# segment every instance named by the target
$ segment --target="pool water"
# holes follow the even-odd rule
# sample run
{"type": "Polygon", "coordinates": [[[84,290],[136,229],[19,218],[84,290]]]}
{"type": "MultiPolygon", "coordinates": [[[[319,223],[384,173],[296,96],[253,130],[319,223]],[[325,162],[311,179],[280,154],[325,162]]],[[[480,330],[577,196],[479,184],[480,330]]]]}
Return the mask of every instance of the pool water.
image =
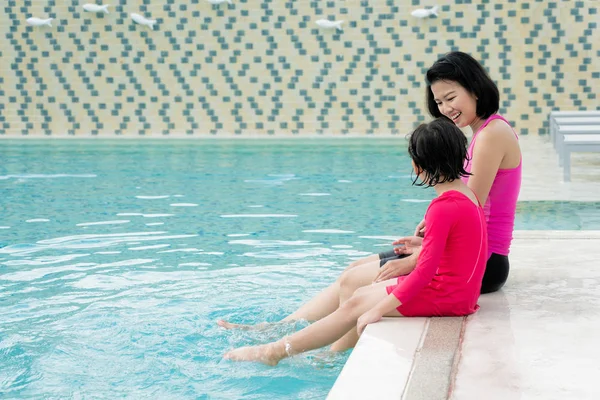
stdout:
{"type": "MultiPolygon", "coordinates": [[[[123,397],[234,399],[322,399],[328,394],[348,355],[319,350],[283,361],[276,369],[252,363],[234,363],[220,359],[228,349],[275,340],[307,324],[300,322],[259,332],[225,331],[214,325],[221,318],[243,323],[280,320],[332,281],[349,262],[371,253],[387,250],[393,238],[413,230],[434,194],[433,190],[411,186],[410,166],[403,138],[380,140],[325,140],[69,141],[3,141],[0,156],[0,187],[2,191],[0,222],[0,394],[4,397],[108,398],[123,397]]],[[[598,229],[597,204],[523,204],[517,217],[517,229],[598,229]]]]}
{"type": "Polygon", "coordinates": [[[559,202],[531,201],[518,203],[515,224],[515,229],[534,230],[600,230],[600,202],[559,202]]]}
{"type": "Polygon", "coordinates": [[[333,355],[321,350],[285,361],[275,368],[250,363],[236,364],[220,359],[229,348],[275,340],[304,325],[278,326],[263,332],[224,331],[214,324],[219,317],[247,323],[280,320],[334,279],[347,263],[369,253],[385,250],[396,233],[411,231],[420,218],[434,192],[410,186],[410,168],[403,139],[387,141],[212,141],[2,141],[0,183],[3,196],[0,229],[0,392],[3,397],[113,397],[293,399],[325,398],[349,354],[333,355]]]}

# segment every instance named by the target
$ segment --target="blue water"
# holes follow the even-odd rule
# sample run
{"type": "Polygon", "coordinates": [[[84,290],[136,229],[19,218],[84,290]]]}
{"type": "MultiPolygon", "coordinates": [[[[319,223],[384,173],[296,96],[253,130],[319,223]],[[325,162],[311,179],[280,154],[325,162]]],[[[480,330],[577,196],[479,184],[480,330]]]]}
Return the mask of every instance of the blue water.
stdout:
{"type": "MultiPolygon", "coordinates": [[[[280,141],[272,140],[124,141],[1,141],[0,158],[0,397],[29,398],[127,397],[233,399],[322,399],[328,393],[348,356],[319,350],[283,361],[276,369],[256,364],[222,361],[221,355],[230,348],[276,340],[306,324],[277,326],[264,332],[223,331],[214,324],[219,317],[245,323],[280,320],[332,281],[349,262],[371,253],[387,250],[392,239],[413,230],[433,196],[433,190],[412,187],[404,139],[392,140],[346,140],[280,141]]],[[[598,204],[523,203],[517,218],[517,229],[598,229],[598,219],[589,218],[598,204]]]]}
{"type": "Polygon", "coordinates": [[[275,368],[249,363],[236,364],[221,360],[222,353],[234,347],[274,340],[304,325],[280,326],[265,332],[237,332],[220,330],[214,323],[219,317],[247,323],[280,320],[334,279],[347,263],[369,253],[385,250],[396,233],[411,231],[434,193],[410,186],[410,169],[403,139],[387,141],[215,141],[94,141],[2,142],[0,185],[2,194],[0,232],[0,397],[113,398],[117,396],[166,398],[322,399],[330,389],[348,356],[317,351],[285,361],[275,368]]]}

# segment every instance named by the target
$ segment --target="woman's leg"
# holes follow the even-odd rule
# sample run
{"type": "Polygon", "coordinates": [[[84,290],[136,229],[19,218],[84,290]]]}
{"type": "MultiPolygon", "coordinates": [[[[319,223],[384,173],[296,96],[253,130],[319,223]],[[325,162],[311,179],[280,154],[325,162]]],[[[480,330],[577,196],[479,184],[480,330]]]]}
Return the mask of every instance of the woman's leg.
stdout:
{"type": "Polygon", "coordinates": [[[335,311],[341,304],[341,297],[348,299],[356,289],[371,284],[379,272],[379,260],[363,264],[355,267],[351,269],[347,268],[334,283],[330,286],[283,320],[284,321],[292,321],[302,319],[310,321],[317,321],[325,317],[335,311]]]}
{"type": "MultiPolygon", "coordinates": [[[[361,289],[332,314],[297,332],[288,337],[266,345],[240,348],[226,353],[224,358],[239,361],[259,361],[269,365],[275,365],[282,359],[289,356],[325,346],[341,338],[351,329],[356,329],[356,324],[359,317],[366,312],[371,309],[388,295],[385,287],[397,283],[397,278],[386,281],[361,289]]],[[[385,316],[402,316],[397,310],[393,310],[385,316]]]]}
{"type": "MultiPolygon", "coordinates": [[[[283,319],[282,322],[287,322],[299,320],[317,321],[334,312],[340,304],[340,298],[343,292],[346,299],[350,297],[354,291],[360,287],[371,284],[379,271],[379,260],[351,268],[347,268],[336,281],[318,294],[293,313],[283,319]]],[[[254,325],[235,324],[220,320],[216,323],[222,327],[228,329],[261,329],[270,325],[265,323],[254,325]]]]}
{"type": "Polygon", "coordinates": [[[482,282],[481,294],[490,293],[497,291],[504,286],[509,274],[509,263],[508,256],[500,255],[493,252],[487,261],[486,268],[482,282]]]}
{"type": "Polygon", "coordinates": [[[345,270],[344,272],[361,265],[375,261],[381,260],[380,259],[380,254],[373,254],[371,255],[366,257],[355,261],[350,264],[349,265],[345,270]]]}
{"type": "Polygon", "coordinates": [[[397,255],[392,251],[376,254],[360,260],[361,264],[355,266],[351,265],[346,268],[334,283],[325,289],[294,312],[282,320],[282,322],[287,322],[299,320],[317,321],[335,311],[339,305],[351,297],[356,290],[364,286],[372,284],[385,260],[401,258],[406,257],[397,255]]]}

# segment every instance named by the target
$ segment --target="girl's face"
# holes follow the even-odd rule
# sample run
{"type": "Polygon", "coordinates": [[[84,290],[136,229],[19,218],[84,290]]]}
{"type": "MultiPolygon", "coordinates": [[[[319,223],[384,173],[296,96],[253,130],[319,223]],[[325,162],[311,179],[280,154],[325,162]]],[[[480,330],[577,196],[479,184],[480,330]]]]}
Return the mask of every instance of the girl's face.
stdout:
{"type": "Polygon", "coordinates": [[[477,98],[458,83],[453,81],[445,81],[441,80],[434,82],[431,86],[431,90],[435,101],[441,114],[445,116],[454,122],[457,127],[462,128],[472,124],[478,117],[476,113],[477,103],[477,98]]]}

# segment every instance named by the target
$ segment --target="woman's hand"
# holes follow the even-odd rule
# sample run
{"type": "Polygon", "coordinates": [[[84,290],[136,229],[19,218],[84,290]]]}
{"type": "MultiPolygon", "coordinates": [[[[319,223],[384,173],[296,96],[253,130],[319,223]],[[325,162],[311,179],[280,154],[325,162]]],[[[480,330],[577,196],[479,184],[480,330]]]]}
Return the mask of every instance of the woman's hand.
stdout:
{"type": "Polygon", "coordinates": [[[416,264],[416,256],[412,256],[404,258],[395,260],[391,260],[386,263],[381,267],[379,272],[374,281],[375,283],[384,281],[389,279],[408,274],[415,268],[416,264]]]}
{"type": "Polygon", "coordinates": [[[425,223],[425,219],[423,219],[417,226],[414,233],[414,236],[424,237],[425,230],[426,228],[425,223]]]}
{"type": "Polygon", "coordinates": [[[406,254],[413,254],[416,249],[422,245],[423,238],[419,236],[406,236],[408,237],[403,237],[393,242],[393,245],[402,245],[402,247],[398,247],[394,249],[395,253],[399,255],[406,254]]]}
{"type": "Polygon", "coordinates": [[[359,336],[361,336],[364,330],[368,324],[376,323],[376,322],[380,321],[383,315],[374,308],[361,315],[357,321],[357,331],[359,336]]]}

